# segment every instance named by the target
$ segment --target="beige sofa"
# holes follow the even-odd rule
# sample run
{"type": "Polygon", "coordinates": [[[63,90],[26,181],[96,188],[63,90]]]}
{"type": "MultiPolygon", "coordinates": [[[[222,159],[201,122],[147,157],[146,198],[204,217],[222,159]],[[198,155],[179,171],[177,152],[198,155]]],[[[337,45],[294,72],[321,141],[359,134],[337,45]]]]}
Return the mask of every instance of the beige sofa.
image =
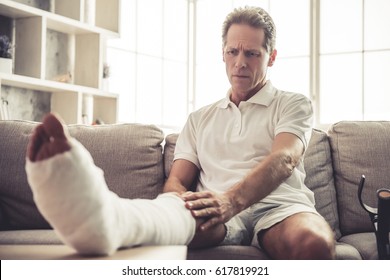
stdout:
{"type": "MultiPolygon", "coordinates": [[[[390,122],[341,122],[333,125],[327,133],[313,129],[310,144],[305,156],[305,165],[307,173],[306,183],[315,193],[318,211],[325,217],[334,231],[337,242],[336,251],[338,259],[377,259],[376,240],[368,214],[360,207],[357,196],[358,183],[362,174],[366,175],[366,185],[363,196],[366,203],[376,207],[376,189],[390,186],[389,164],[390,160],[390,122]]],[[[152,125],[130,124],[118,124],[114,125],[91,126],[73,125],[69,126],[71,135],[77,138],[91,152],[96,164],[104,170],[109,187],[121,197],[136,198],[154,198],[161,192],[164,181],[170,170],[177,134],[172,134],[165,137],[160,129],[152,125]]],[[[22,121],[0,121],[0,244],[60,244],[61,242],[39,212],[34,204],[24,169],[26,147],[29,135],[37,123],[22,121]]],[[[267,259],[266,255],[259,249],[249,246],[218,246],[212,248],[188,251],[187,259],[267,259]]]]}

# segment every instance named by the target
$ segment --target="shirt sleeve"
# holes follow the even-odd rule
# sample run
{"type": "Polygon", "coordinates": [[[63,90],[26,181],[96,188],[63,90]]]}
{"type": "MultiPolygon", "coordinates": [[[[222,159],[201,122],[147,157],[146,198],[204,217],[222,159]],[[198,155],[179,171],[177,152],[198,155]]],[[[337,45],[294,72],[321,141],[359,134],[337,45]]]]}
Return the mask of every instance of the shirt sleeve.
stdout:
{"type": "Polygon", "coordinates": [[[200,169],[200,165],[198,157],[196,141],[196,131],[195,118],[194,113],[191,113],[186,123],[177,140],[174,155],[174,161],[180,159],[188,160],[194,164],[200,169]]]}
{"type": "Polygon", "coordinates": [[[301,94],[291,94],[293,93],[285,95],[280,104],[281,105],[280,116],[279,114],[278,122],[275,129],[275,135],[276,135],[282,132],[288,132],[294,134],[301,139],[304,145],[305,151],[310,140],[312,130],[313,120],[313,109],[312,104],[310,99],[305,96],[301,94]]]}

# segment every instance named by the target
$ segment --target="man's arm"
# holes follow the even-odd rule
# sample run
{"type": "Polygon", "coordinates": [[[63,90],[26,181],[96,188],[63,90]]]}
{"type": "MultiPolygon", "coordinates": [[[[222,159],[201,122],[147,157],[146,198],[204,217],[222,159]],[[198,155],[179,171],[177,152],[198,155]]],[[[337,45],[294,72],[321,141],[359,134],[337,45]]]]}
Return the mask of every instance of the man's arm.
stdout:
{"type": "Polygon", "coordinates": [[[175,192],[179,194],[182,194],[188,191],[196,178],[199,170],[197,166],[191,162],[183,159],[179,159],[174,161],[168,178],[163,188],[163,192],[175,192]]]}
{"type": "Polygon", "coordinates": [[[207,220],[200,228],[206,230],[218,223],[224,223],[243,210],[264,198],[274,190],[292,174],[293,170],[298,163],[304,151],[304,145],[300,139],[295,135],[290,133],[280,133],[275,138],[271,152],[267,157],[249,172],[244,178],[225,193],[220,195],[209,192],[185,194],[184,198],[187,202],[187,206],[196,218],[206,218],[207,220]]]}
{"type": "Polygon", "coordinates": [[[235,198],[234,200],[240,212],[255,203],[264,198],[279,186],[283,182],[290,177],[294,169],[298,163],[304,151],[304,147],[302,142],[296,135],[289,133],[280,133],[275,138],[272,148],[271,154],[263,161],[250,171],[244,179],[228,191],[227,195],[235,198]]]}

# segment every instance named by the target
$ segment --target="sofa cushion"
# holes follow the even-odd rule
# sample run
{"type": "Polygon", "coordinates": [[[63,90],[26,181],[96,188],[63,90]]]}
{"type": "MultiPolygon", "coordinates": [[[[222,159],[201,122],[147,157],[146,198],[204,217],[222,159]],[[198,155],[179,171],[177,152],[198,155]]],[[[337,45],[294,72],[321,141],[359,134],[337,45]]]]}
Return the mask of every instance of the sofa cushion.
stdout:
{"type": "MultiPolygon", "coordinates": [[[[122,197],[131,198],[154,198],[161,192],[164,179],[162,151],[163,132],[155,126],[136,124],[117,124],[97,126],[69,125],[70,134],[79,140],[91,153],[96,165],[104,170],[107,183],[110,189],[122,197]]],[[[33,201],[32,194],[27,182],[25,171],[25,153],[29,136],[37,123],[25,121],[0,121],[0,153],[1,157],[0,168],[0,206],[1,212],[0,229],[46,229],[50,227],[38,211],[33,201]]]]}
{"type": "Polygon", "coordinates": [[[304,163],[306,174],[305,184],[314,192],[316,203],[316,210],[326,219],[333,230],[337,239],[341,236],[339,228],[338,212],[337,207],[336,193],[334,184],[332,162],[329,143],[327,134],[321,130],[313,129],[311,137],[304,159],[304,163]]]}
{"type": "Polygon", "coordinates": [[[0,244],[14,244],[19,245],[23,244],[24,245],[29,244],[33,245],[37,244],[48,245],[59,245],[63,244],[63,243],[53,229],[34,229],[32,230],[18,230],[0,231],[0,244]]]}
{"type": "Polygon", "coordinates": [[[354,247],[358,251],[361,256],[362,259],[369,260],[373,260],[378,259],[378,255],[376,241],[375,233],[369,232],[365,232],[367,233],[361,233],[351,234],[344,236],[340,239],[340,241],[346,244],[348,244],[354,247]]]}
{"type": "Polygon", "coordinates": [[[336,260],[360,260],[363,258],[362,257],[358,250],[353,246],[349,244],[341,242],[336,242],[335,251],[336,256],[336,260]]]}
{"type": "Polygon", "coordinates": [[[390,186],[390,122],[348,121],[344,121],[332,125],[328,133],[330,141],[333,161],[335,183],[337,194],[340,225],[340,229],[343,235],[354,233],[367,232],[374,230],[368,215],[360,206],[357,195],[358,185],[362,174],[366,176],[366,183],[363,192],[363,199],[365,203],[373,207],[377,207],[376,189],[390,186]]]}

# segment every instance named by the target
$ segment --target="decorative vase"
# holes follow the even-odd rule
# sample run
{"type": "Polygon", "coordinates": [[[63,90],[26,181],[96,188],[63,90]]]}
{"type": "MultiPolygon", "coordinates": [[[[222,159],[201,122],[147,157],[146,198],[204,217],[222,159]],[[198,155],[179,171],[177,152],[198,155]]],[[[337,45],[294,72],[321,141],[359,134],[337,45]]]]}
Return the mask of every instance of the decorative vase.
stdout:
{"type": "Polygon", "coordinates": [[[109,78],[103,78],[102,81],[102,90],[106,92],[109,92],[109,78]]]}
{"type": "Polygon", "coordinates": [[[84,95],[82,100],[82,120],[83,124],[91,125],[92,123],[93,117],[93,113],[94,103],[93,96],[88,95],[84,95]]]}
{"type": "Polygon", "coordinates": [[[12,74],[12,59],[8,58],[0,58],[0,72],[10,74],[12,74]]]}
{"type": "Polygon", "coordinates": [[[84,10],[84,20],[87,24],[94,25],[95,25],[95,21],[96,5],[96,0],[85,0],[84,5],[85,3],[84,10]]]}

